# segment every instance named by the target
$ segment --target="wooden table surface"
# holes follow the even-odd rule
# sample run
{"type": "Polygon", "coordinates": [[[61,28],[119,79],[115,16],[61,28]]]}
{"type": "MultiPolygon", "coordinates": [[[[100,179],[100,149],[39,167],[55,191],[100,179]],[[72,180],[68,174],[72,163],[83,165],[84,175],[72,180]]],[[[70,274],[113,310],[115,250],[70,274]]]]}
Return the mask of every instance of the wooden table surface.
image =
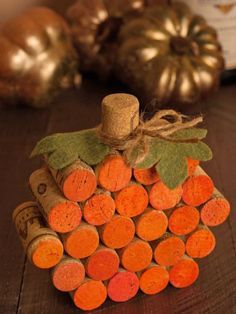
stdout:
{"type": "MultiPolygon", "coordinates": [[[[57,291],[51,286],[49,272],[37,269],[28,263],[24,255],[11,219],[12,210],[20,203],[32,198],[28,188],[28,176],[41,164],[39,159],[28,160],[28,157],[36,141],[48,134],[56,132],[71,131],[92,127],[99,123],[100,115],[100,109],[99,104],[103,96],[111,92],[120,91],[118,87],[108,88],[91,80],[85,80],[82,90],[69,92],[59,98],[56,106],[42,111],[24,108],[0,108],[0,219],[0,314],[20,313],[25,314],[68,314],[81,312],[74,307],[68,294],[57,291]]],[[[96,313],[113,314],[196,313],[236,313],[236,168],[236,85],[222,87],[209,101],[204,104],[205,124],[209,131],[207,142],[212,147],[214,154],[214,159],[203,166],[214,180],[215,184],[231,202],[232,208],[230,219],[222,225],[213,229],[217,242],[216,248],[210,256],[199,261],[200,269],[200,277],[193,286],[183,289],[177,289],[170,286],[157,296],[146,296],[140,293],[133,299],[126,303],[116,304],[108,300],[96,313]]]]}

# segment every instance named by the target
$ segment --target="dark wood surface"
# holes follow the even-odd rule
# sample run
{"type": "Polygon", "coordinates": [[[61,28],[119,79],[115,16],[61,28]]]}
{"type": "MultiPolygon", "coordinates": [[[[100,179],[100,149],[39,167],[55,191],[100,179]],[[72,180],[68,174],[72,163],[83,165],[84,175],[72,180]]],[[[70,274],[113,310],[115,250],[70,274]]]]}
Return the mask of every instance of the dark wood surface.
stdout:
{"type": "MultiPolygon", "coordinates": [[[[121,88],[115,86],[108,88],[91,80],[85,80],[82,90],[67,92],[57,100],[57,105],[42,111],[24,108],[0,108],[0,188],[1,192],[0,203],[0,314],[18,313],[27,314],[51,314],[80,313],[73,305],[69,295],[58,292],[52,287],[48,271],[38,270],[27,262],[24,255],[11,219],[11,213],[15,206],[24,201],[31,199],[27,181],[30,173],[40,165],[40,159],[29,160],[28,157],[36,141],[46,135],[54,132],[71,131],[92,127],[99,123],[100,115],[100,109],[99,104],[103,96],[111,92],[120,91],[121,88]]],[[[230,219],[222,225],[213,229],[217,242],[216,249],[210,256],[199,261],[200,269],[200,277],[193,286],[183,289],[176,289],[170,286],[157,296],[146,296],[141,293],[129,302],[120,304],[116,304],[108,300],[102,308],[98,309],[96,313],[112,314],[197,313],[236,313],[236,214],[235,210],[236,204],[236,86],[232,85],[223,87],[202,106],[205,117],[205,124],[209,131],[207,140],[214,152],[214,159],[210,162],[203,165],[218,187],[232,203],[232,210],[230,219]]]]}

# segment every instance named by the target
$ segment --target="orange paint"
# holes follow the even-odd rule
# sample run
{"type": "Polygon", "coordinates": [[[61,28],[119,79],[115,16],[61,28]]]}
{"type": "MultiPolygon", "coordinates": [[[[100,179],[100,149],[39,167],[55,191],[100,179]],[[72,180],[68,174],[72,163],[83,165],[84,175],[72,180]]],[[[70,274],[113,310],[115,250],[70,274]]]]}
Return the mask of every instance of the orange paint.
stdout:
{"type": "Polygon", "coordinates": [[[143,271],[140,277],[140,289],[146,294],[153,295],[151,294],[156,294],[160,292],[166,288],[169,282],[169,274],[167,270],[163,267],[153,263],[151,263],[151,264],[147,269],[143,271]]]}
{"type": "Polygon", "coordinates": [[[57,289],[61,291],[68,292],[76,289],[83,281],[85,277],[85,270],[83,264],[78,260],[72,258],[66,257],[64,257],[58,265],[53,269],[52,276],[52,280],[53,284],[57,289]]]}
{"type": "Polygon", "coordinates": [[[92,196],[85,204],[83,210],[83,216],[86,221],[90,224],[98,226],[106,223],[109,222],[114,214],[115,210],[115,203],[113,199],[108,193],[104,192],[103,193],[99,193],[92,196]]]}
{"type": "Polygon", "coordinates": [[[169,189],[163,182],[159,181],[153,185],[150,191],[149,198],[150,196],[150,202],[153,208],[157,209],[158,210],[164,210],[169,209],[174,207],[178,204],[181,199],[182,193],[182,187],[180,186],[174,189],[169,189]]]}
{"type": "Polygon", "coordinates": [[[133,174],[136,180],[140,183],[144,185],[150,185],[155,183],[160,180],[159,176],[156,171],[155,166],[152,167],[147,169],[135,169],[133,170],[133,174]]]}
{"type": "Polygon", "coordinates": [[[93,310],[97,308],[102,305],[105,301],[107,296],[107,290],[105,286],[102,282],[103,281],[97,281],[90,279],[87,278],[75,291],[73,295],[74,304],[80,309],[88,311],[89,310],[93,310]]]}
{"type": "Polygon", "coordinates": [[[36,266],[43,269],[47,269],[52,267],[56,265],[60,260],[63,254],[63,247],[61,242],[57,238],[53,239],[54,238],[49,238],[47,239],[42,239],[41,241],[37,242],[37,245],[33,251],[32,255],[31,256],[32,263],[36,266]]]}
{"type": "Polygon", "coordinates": [[[208,228],[204,227],[203,227],[198,230],[192,233],[188,238],[186,242],[186,252],[190,257],[195,258],[203,258],[207,256],[214,250],[216,242],[214,235],[208,228]]]}
{"type": "Polygon", "coordinates": [[[73,231],[67,234],[63,235],[63,239],[65,251],[71,256],[75,258],[83,258],[87,257],[93,253],[97,248],[99,244],[99,236],[97,231],[95,227],[82,222],[78,228],[77,228],[73,231]]]}
{"type": "Polygon", "coordinates": [[[85,263],[86,272],[89,277],[95,280],[106,280],[110,278],[115,274],[118,272],[120,259],[115,250],[101,246],[90,256],[87,259],[85,263]]]}
{"type": "Polygon", "coordinates": [[[185,235],[193,231],[197,227],[199,223],[200,217],[199,211],[194,207],[190,206],[181,206],[173,211],[170,216],[169,219],[169,228],[172,233],[178,235],[185,235]]]}
{"type": "Polygon", "coordinates": [[[117,252],[119,253],[120,259],[122,265],[126,270],[135,272],[140,271],[146,268],[150,263],[152,259],[153,254],[152,249],[149,243],[145,241],[136,238],[124,248],[117,252]]]}
{"type": "Polygon", "coordinates": [[[148,204],[148,194],[144,187],[138,184],[132,183],[130,185],[124,188],[116,194],[115,199],[116,208],[118,213],[121,215],[129,217],[134,217],[140,214],[147,208],[148,204]]]}
{"type": "Polygon", "coordinates": [[[108,155],[103,161],[97,168],[96,173],[97,173],[98,183],[101,187],[109,191],[113,192],[118,191],[127,186],[130,180],[132,175],[132,171],[130,167],[126,164],[122,156],[118,155],[108,155]]]}
{"type": "Polygon", "coordinates": [[[188,176],[192,176],[196,170],[196,169],[199,164],[199,160],[195,160],[190,158],[189,157],[187,161],[188,167],[188,176]]]}
{"type": "Polygon", "coordinates": [[[193,176],[187,179],[185,183],[183,185],[183,193],[182,198],[185,203],[192,206],[198,206],[204,203],[209,200],[212,196],[214,188],[213,182],[212,181],[208,176],[204,175],[200,175],[196,176],[193,176]]]}
{"type": "Polygon", "coordinates": [[[184,288],[189,286],[193,284],[197,279],[199,275],[199,268],[197,263],[193,260],[189,258],[183,258],[183,259],[176,263],[171,269],[169,273],[170,282],[174,287],[179,288],[184,288]]]}
{"type": "Polygon", "coordinates": [[[78,202],[87,200],[94,192],[96,188],[97,182],[96,177],[93,171],[89,169],[84,169],[80,168],[82,169],[74,169],[64,180],[62,189],[65,196],[67,198],[70,200],[78,202]]]}
{"type": "Polygon", "coordinates": [[[160,239],[154,250],[154,258],[156,262],[160,265],[165,266],[170,266],[176,264],[183,256],[185,252],[185,245],[182,239],[179,238],[175,236],[169,234],[165,234],[167,235],[163,236],[163,240],[160,239]]]}
{"type": "Polygon", "coordinates": [[[143,214],[135,218],[136,234],[142,239],[146,241],[152,241],[157,239],[163,235],[165,233],[168,226],[168,219],[164,212],[149,208],[143,213],[143,214]]]}
{"type": "Polygon", "coordinates": [[[69,201],[64,203],[60,203],[51,208],[51,210],[49,214],[48,215],[48,223],[51,228],[56,231],[61,233],[65,233],[69,232],[73,230],[80,224],[82,215],[80,207],[76,204],[72,202],[69,201]]]}
{"type": "Polygon", "coordinates": [[[201,219],[204,224],[208,226],[216,226],[221,224],[228,218],[230,211],[230,205],[229,203],[226,199],[217,197],[210,200],[202,207],[201,212],[201,219]]]}
{"type": "Polygon", "coordinates": [[[121,270],[118,273],[112,277],[109,282],[107,287],[108,295],[110,299],[116,302],[124,302],[129,300],[134,297],[137,293],[139,288],[139,280],[136,274],[132,272],[121,270]]]}
{"type": "Polygon", "coordinates": [[[135,226],[132,220],[128,217],[121,216],[116,214],[112,217],[111,221],[104,225],[99,228],[99,231],[100,237],[102,241],[107,247],[117,249],[121,248],[125,246],[132,241],[133,238],[135,233],[135,226]]]}

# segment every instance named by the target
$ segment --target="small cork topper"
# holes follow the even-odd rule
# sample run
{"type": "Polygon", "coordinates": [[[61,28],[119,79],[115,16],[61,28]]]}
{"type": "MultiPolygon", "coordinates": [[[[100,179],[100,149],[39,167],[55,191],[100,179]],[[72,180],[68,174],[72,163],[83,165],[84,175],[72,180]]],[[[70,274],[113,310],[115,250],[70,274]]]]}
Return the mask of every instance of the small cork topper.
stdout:
{"type": "Polygon", "coordinates": [[[117,94],[112,94],[105,97],[102,101],[102,117],[101,130],[102,134],[106,136],[106,137],[110,137],[118,139],[122,139],[128,136],[136,129],[139,124],[139,103],[138,99],[134,96],[129,94],[119,93],[117,94]]]}

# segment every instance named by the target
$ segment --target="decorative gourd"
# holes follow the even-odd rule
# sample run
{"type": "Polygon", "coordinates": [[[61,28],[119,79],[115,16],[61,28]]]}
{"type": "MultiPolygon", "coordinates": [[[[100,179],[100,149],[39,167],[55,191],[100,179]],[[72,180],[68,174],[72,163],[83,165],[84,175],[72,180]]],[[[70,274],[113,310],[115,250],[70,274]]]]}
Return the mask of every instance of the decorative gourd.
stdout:
{"type": "Polygon", "coordinates": [[[29,10],[5,23],[0,30],[0,49],[1,53],[0,66],[0,98],[3,103],[11,103],[15,104],[22,103],[35,107],[43,107],[49,104],[54,97],[61,89],[69,87],[75,83],[79,83],[80,77],[77,72],[78,62],[78,58],[75,50],[72,44],[68,27],[63,18],[53,11],[47,8],[39,7],[29,10]]]}
{"type": "Polygon", "coordinates": [[[116,61],[116,73],[119,79],[127,84],[132,89],[134,93],[146,100],[156,99],[158,104],[190,104],[198,101],[203,97],[208,95],[217,88],[219,81],[219,77],[224,65],[224,61],[220,44],[217,39],[217,35],[215,30],[207,24],[203,17],[193,14],[185,4],[181,3],[176,3],[171,6],[153,6],[144,9],[141,17],[134,18],[126,22],[122,27],[119,34],[119,41],[116,61]]]}
{"type": "Polygon", "coordinates": [[[78,0],[68,9],[67,16],[71,26],[71,30],[74,42],[78,52],[79,56],[81,56],[81,67],[83,71],[96,72],[102,77],[106,77],[111,70],[116,47],[117,34],[125,14],[142,9],[144,5],[145,0],[78,0]]]}

